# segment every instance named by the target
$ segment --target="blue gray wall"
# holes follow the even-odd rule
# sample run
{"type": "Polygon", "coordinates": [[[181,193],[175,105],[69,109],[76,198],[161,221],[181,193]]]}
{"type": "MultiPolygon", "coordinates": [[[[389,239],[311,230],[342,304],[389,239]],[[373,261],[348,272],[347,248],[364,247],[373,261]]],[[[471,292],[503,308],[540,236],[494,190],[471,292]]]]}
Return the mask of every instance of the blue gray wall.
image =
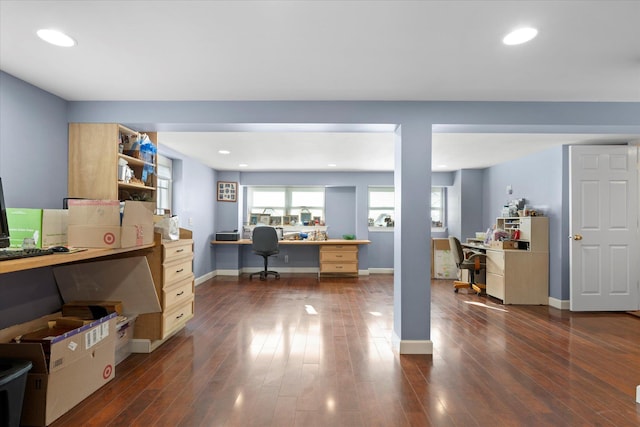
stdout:
{"type": "MultiPolygon", "coordinates": [[[[430,227],[425,218],[429,217],[429,190],[432,184],[431,163],[431,134],[434,126],[445,125],[455,131],[455,125],[465,125],[470,132],[477,128],[487,132],[511,131],[556,133],[560,132],[593,133],[605,132],[640,133],[640,103],[561,103],[495,102],[181,102],[65,102],[1,73],[0,175],[10,177],[9,203],[22,204],[36,199],[41,207],[54,207],[66,194],[66,159],[58,150],[66,151],[66,137],[62,133],[68,122],[114,122],[149,131],[174,130],[213,130],[216,126],[249,123],[310,123],[343,125],[389,124],[396,125],[397,133],[395,148],[396,225],[394,233],[394,334],[401,340],[423,342],[430,339],[430,227]],[[31,154],[28,167],[46,177],[51,184],[43,187],[40,180],[23,179],[22,169],[4,157],[14,153],[13,144],[26,138],[28,149],[21,152],[31,154]],[[15,120],[30,117],[22,125],[41,127],[26,133],[23,127],[8,126],[7,120],[14,120],[15,111],[23,112],[15,120]],[[42,111],[41,102],[55,106],[54,111],[42,111]],[[58,168],[50,171],[53,159],[57,159],[58,168]]],[[[191,204],[190,211],[213,202],[213,184],[205,191],[191,182],[183,197],[191,204]]],[[[552,295],[562,295],[561,289],[556,289],[561,279],[560,268],[552,268],[552,295]]],[[[216,230],[215,210],[208,231],[200,231],[198,238],[206,242],[216,230]]],[[[485,198],[482,205],[487,219],[496,215],[488,208],[495,204],[485,198]]],[[[365,205],[365,196],[356,189],[356,210],[365,205]]],[[[356,235],[366,235],[366,222],[356,221],[356,235]]],[[[564,254],[555,251],[550,257],[560,259],[564,254]]],[[[367,217],[364,213],[356,212],[356,218],[367,217]]],[[[515,191],[520,183],[512,182],[515,191]]],[[[561,195],[563,207],[567,199],[561,195]]],[[[557,182],[563,182],[560,172],[557,182]]],[[[217,179],[212,172],[210,180],[217,179]]],[[[486,178],[493,183],[494,176],[486,178]]]]}
{"type": "Polygon", "coordinates": [[[563,253],[563,244],[567,239],[562,237],[569,234],[561,232],[563,216],[568,216],[568,202],[563,184],[563,147],[556,147],[519,159],[501,164],[485,170],[483,184],[483,197],[484,201],[482,217],[485,229],[490,225],[495,223],[495,219],[501,216],[501,208],[508,200],[522,198],[526,199],[526,203],[533,208],[541,210],[544,215],[549,217],[549,231],[550,273],[549,280],[550,296],[562,300],[569,300],[569,286],[567,273],[563,271],[563,264],[568,264],[568,253],[563,253]],[[507,184],[512,186],[513,194],[507,197],[506,190],[507,184]]]}

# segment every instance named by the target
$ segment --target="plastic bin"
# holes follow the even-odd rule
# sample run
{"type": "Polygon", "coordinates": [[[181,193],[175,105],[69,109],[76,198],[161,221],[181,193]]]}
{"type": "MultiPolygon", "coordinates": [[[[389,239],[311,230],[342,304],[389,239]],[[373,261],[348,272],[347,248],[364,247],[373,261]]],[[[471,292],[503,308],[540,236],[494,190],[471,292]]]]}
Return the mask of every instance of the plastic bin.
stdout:
{"type": "Polygon", "coordinates": [[[32,361],[12,359],[0,359],[0,427],[19,427],[20,421],[24,394],[28,371],[32,368],[32,361]]]}

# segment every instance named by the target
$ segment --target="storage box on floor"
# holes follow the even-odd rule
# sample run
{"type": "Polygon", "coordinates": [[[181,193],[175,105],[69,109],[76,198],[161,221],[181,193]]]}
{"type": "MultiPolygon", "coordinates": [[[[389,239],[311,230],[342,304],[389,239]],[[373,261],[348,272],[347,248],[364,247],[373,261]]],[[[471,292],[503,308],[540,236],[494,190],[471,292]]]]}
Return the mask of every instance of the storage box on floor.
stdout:
{"type": "Polygon", "coordinates": [[[77,199],[68,201],[69,208],[68,231],[68,242],[70,246],[93,248],[125,248],[152,244],[154,240],[153,210],[155,206],[152,202],[124,201],[122,220],[120,212],[121,208],[120,202],[116,200],[87,200],[77,199]]]}
{"type": "MultiPolygon", "coordinates": [[[[44,426],[48,425],[114,377],[116,333],[115,335],[116,313],[89,324],[54,337],[44,336],[39,340],[34,337],[32,342],[8,343],[0,344],[0,357],[30,360],[33,366],[27,375],[21,421],[21,425],[36,426],[44,426]]],[[[55,322],[54,316],[39,319],[3,330],[3,342],[9,337],[27,336],[37,330],[49,331],[49,321],[55,322]]]]}
{"type": "Polygon", "coordinates": [[[449,240],[445,238],[432,238],[432,278],[443,279],[458,279],[458,270],[450,250],[449,244],[449,240]]]}
{"type": "MultiPolygon", "coordinates": [[[[47,426],[114,377],[116,361],[116,348],[120,346],[121,352],[117,357],[125,357],[127,342],[119,335],[117,325],[117,313],[111,313],[105,317],[70,331],[45,343],[9,343],[16,337],[49,326],[49,322],[61,317],[61,312],[0,330],[0,357],[30,360],[34,364],[27,377],[21,424],[32,426],[47,426]],[[50,358],[44,353],[47,343],[50,347],[50,358]]],[[[146,257],[134,257],[53,267],[54,276],[64,302],[81,301],[117,301],[122,303],[122,311],[134,318],[139,314],[157,312],[161,310],[146,257]]]]}

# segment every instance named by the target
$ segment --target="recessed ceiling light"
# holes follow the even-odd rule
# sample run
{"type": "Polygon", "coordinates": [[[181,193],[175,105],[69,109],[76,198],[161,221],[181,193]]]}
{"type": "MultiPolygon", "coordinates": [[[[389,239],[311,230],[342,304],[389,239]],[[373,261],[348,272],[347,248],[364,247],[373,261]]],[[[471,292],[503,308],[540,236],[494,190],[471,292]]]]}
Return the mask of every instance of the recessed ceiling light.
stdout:
{"type": "Polygon", "coordinates": [[[37,35],[43,40],[51,44],[62,47],[71,47],[76,45],[76,41],[69,36],[57,30],[49,29],[41,29],[37,31],[37,35]]]}
{"type": "Polygon", "coordinates": [[[329,162],[328,167],[335,167],[338,166],[334,163],[330,163],[329,162]]]}
{"type": "Polygon", "coordinates": [[[535,28],[527,27],[515,30],[506,35],[503,39],[503,43],[507,45],[516,45],[520,44],[525,43],[535,38],[538,32],[535,28]]]}
{"type": "Polygon", "coordinates": [[[246,167],[249,165],[245,163],[241,163],[240,162],[239,167],[246,167]]]}
{"type": "Polygon", "coordinates": [[[218,153],[221,154],[225,155],[230,154],[230,151],[226,150],[219,150],[218,153]]]}

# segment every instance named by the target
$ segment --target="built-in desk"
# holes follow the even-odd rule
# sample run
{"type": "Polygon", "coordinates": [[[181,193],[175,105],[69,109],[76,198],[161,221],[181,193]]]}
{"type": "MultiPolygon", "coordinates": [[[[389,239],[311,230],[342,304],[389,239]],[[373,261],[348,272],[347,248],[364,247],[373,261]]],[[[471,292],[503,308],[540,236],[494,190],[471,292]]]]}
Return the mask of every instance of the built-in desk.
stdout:
{"type": "Polygon", "coordinates": [[[492,248],[480,244],[466,243],[462,245],[486,253],[486,294],[499,299],[505,304],[538,305],[547,305],[549,298],[548,280],[549,274],[549,260],[547,252],[534,252],[526,250],[492,248]]]}
{"type": "MultiPolygon", "coordinates": [[[[320,246],[319,261],[319,275],[325,274],[330,275],[336,274],[343,275],[358,275],[358,245],[370,244],[370,240],[352,240],[340,239],[314,240],[291,240],[285,239],[279,241],[279,245],[302,246],[320,246]]],[[[215,245],[252,245],[251,239],[242,239],[235,241],[222,241],[214,240],[210,242],[215,245]]]]}
{"type": "Polygon", "coordinates": [[[131,252],[145,250],[153,247],[155,243],[149,245],[126,248],[110,249],[88,249],[84,251],[72,253],[58,253],[50,255],[46,255],[12,260],[0,261],[0,274],[28,270],[37,268],[77,262],[115,255],[131,253],[131,252]]]}

